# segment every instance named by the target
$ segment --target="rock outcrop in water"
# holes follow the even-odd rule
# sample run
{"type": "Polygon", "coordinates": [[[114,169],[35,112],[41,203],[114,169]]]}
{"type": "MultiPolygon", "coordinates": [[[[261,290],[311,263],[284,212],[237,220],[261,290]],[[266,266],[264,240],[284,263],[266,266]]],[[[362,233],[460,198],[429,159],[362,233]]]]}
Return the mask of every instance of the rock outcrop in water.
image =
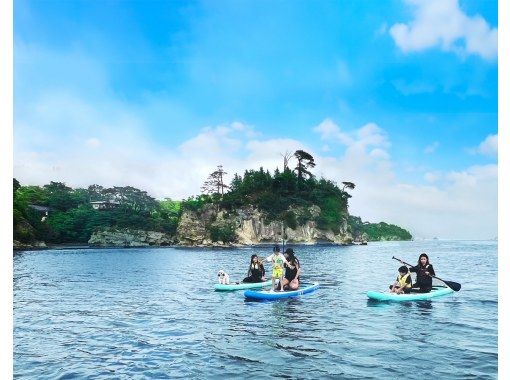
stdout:
{"type": "Polygon", "coordinates": [[[17,240],[13,240],[13,250],[29,250],[40,249],[44,249],[48,248],[45,242],[41,241],[33,241],[29,243],[27,243],[21,242],[17,240]]]}
{"type": "MultiPolygon", "coordinates": [[[[213,206],[200,211],[185,210],[180,219],[177,231],[177,244],[205,246],[216,245],[246,245],[270,243],[282,241],[282,221],[267,221],[265,216],[261,211],[251,207],[242,208],[232,212],[221,211],[216,212],[213,206]],[[225,235],[229,241],[214,239],[214,231],[226,231],[225,235]]],[[[318,228],[315,221],[310,220],[301,225],[297,225],[293,228],[287,226],[285,230],[286,240],[291,243],[302,243],[306,244],[323,243],[350,244],[353,236],[348,231],[347,219],[338,226],[338,232],[318,228]]],[[[316,206],[311,206],[307,210],[312,217],[319,215],[320,209],[316,206]]],[[[295,207],[294,212],[299,215],[300,209],[295,207]]]]}
{"type": "Polygon", "coordinates": [[[88,242],[92,246],[100,246],[105,247],[109,246],[120,247],[136,247],[159,246],[167,246],[175,243],[175,238],[171,235],[160,232],[131,229],[111,228],[106,228],[99,231],[94,232],[88,242]]]}
{"type": "MultiPolygon", "coordinates": [[[[266,221],[263,213],[253,207],[239,209],[234,212],[218,211],[211,205],[200,211],[184,211],[179,221],[176,236],[172,236],[159,232],[127,229],[109,228],[94,232],[89,241],[90,246],[116,246],[127,247],[162,246],[175,244],[185,246],[231,246],[265,244],[271,244],[282,240],[282,223],[278,221],[266,221]]],[[[293,243],[309,244],[320,243],[347,244],[352,243],[352,237],[347,228],[347,220],[338,226],[338,232],[319,229],[314,221],[309,221],[295,228],[285,227],[286,242],[293,243]]],[[[309,211],[313,216],[320,214],[320,209],[316,206],[312,206],[309,211]]]]}

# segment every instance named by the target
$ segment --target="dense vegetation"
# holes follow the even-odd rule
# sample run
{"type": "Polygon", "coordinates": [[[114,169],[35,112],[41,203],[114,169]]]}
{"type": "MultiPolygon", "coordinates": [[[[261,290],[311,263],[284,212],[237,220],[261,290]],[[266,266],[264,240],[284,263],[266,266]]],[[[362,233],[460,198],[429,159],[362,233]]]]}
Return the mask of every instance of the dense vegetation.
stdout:
{"type": "MultiPolygon", "coordinates": [[[[353,237],[365,240],[397,239],[404,240],[412,239],[410,233],[397,226],[384,223],[370,224],[348,215],[348,199],[352,196],[343,189],[354,189],[356,184],[344,181],[342,190],[333,182],[324,178],[318,179],[309,171],[315,166],[313,156],[303,151],[297,151],[293,154],[297,161],[297,167],[292,171],[288,166],[289,154],[284,162],[284,171],[275,170],[273,174],[262,168],[258,170],[247,170],[242,176],[235,174],[229,186],[224,183],[225,172],[221,166],[209,176],[202,188],[204,194],[182,201],[156,200],[143,191],[129,186],[107,188],[97,185],[75,189],[68,187],[63,183],[55,182],[42,186],[22,186],[15,178],[13,184],[14,214],[14,239],[23,242],[44,241],[50,243],[86,243],[94,230],[112,227],[159,231],[174,235],[183,210],[200,211],[207,207],[232,213],[241,208],[252,206],[263,212],[266,222],[282,221],[285,226],[293,229],[311,220],[315,221],[318,228],[339,233],[341,225],[347,223],[353,237]],[[90,202],[106,202],[103,209],[95,210],[90,202]]],[[[235,226],[224,221],[214,221],[205,226],[212,241],[232,242],[236,239],[235,226]]]]}
{"type": "Polygon", "coordinates": [[[266,221],[283,220],[287,226],[293,229],[311,219],[316,220],[318,227],[324,229],[331,229],[338,232],[339,224],[349,216],[347,211],[349,194],[341,190],[331,181],[324,179],[317,180],[314,176],[300,179],[296,173],[287,168],[281,173],[277,168],[273,175],[261,167],[258,171],[252,170],[247,170],[242,177],[235,174],[227,192],[221,196],[217,193],[190,198],[182,203],[182,208],[196,211],[201,209],[207,204],[214,204],[222,209],[232,211],[241,207],[251,205],[266,213],[266,221]],[[315,204],[321,208],[320,215],[313,217],[306,208],[315,204]]]}
{"type": "Polygon", "coordinates": [[[371,241],[390,240],[411,240],[412,236],[408,231],[398,226],[392,224],[388,224],[384,222],[374,223],[363,222],[360,217],[349,216],[349,227],[353,236],[357,240],[367,240],[371,241]]]}
{"type": "Polygon", "coordinates": [[[132,187],[122,187],[104,188],[94,184],[85,189],[73,189],[62,183],[55,182],[42,186],[21,186],[15,178],[13,184],[13,207],[14,239],[23,242],[29,242],[39,240],[51,243],[86,243],[94,230],[103,227],[113,227],[143,229],[171,233],[175,233],[180,212],[180,203],[170,200],[158,201],[151,197],[145,192],[132,187]],[[104,210],[95,210],[91,205],[90,201],[108,201],[114,204],[115,208],[104,210]],[[47,218],[44,211],[35,209],[33,205],[47,207],[49,210],[47,218]]]}

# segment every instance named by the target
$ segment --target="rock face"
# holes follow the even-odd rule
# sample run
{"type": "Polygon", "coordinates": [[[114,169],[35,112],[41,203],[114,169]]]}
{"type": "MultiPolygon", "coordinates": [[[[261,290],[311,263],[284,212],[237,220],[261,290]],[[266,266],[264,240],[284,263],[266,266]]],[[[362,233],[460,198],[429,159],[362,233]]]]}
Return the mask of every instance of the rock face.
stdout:
{"type": "MultiPolygon", "coordinates": [[[[232,213],[221,211],[217,212],[211,207],[207,207],[199,212],[193,211],[183,211],[177,230],[177,238],[178,244],[203,246],[216,245],[221,246],[228,244],[221,241],[212,241],[210,231],[214,228],[223,228],[231,226],[234,231],[235,237],[229,245],[246,245],[277,242],[282,240],[282,223],[278,221],[266,222],[263,213],[254,208],[247,208],[239,209],[232,213]]],[[[285,231],[287,241],[291,243],[298,243],[311,244],[325,242],[341,244],[351,244],[352,236],[347,230],[347,219],[338,226],[338,233],[328,230],[318,229],[314,221],[308,221],[304,224],[298,226],[294,229],[287,227],[285,231]]],[[[320,209],[316,206],[312,206],[306,211],[313,217],[319,215],[320,209]]],[[[294,213],[299,214],[300,210],[296,209],[294,213]]]]}
{"type": "MultiPolygon", "coordinates": [[[[265,216],[260,210],[251,207],[247,207],[231,212],[217,209],[215,205],[205,205],[201,211],[195,211],[185,210],[180,218],[175,237],[159,232],[127,229],[109,228],[94,232],[88,242],[90,246],[102,246],[132,247],[161,246],[176,244],[186,246],[233,246],[263,244],[270,244],[282,241],[282,223],[278,221],[267,222],[265,216]]],[[[290,243],[312,244],[317,243],[325,243],[348,244],[352,243],[352,235],[348,232],[347,219],[338,226],[336,233],[331,230],[323,230],[318,228],[313,218],[320,215],[320,207],[312,206],[305,210],[296,208],[292,210],[298,216],[304,212],[313,219],[305,223],[294,228],[286,227],[285,231],[286,241],[290,243]]]]}
{"type": "Polygon", "coordinates": [[[47,246],[45,242],[41,241],[34,241],[30,243],[25,243],[15,240],[13,240],[13,250],[26,250],[39,249],[43,249],[47,248],[47,246]]]}
{"type": "Polygon", "coordinates": [[[91,246],[104,246],[127,247],[163,246],[170,245],[175,243],[174,237],[164,233],[159,232],[129,229],[109,228],[94,232],[88,242],[91,246]]]}

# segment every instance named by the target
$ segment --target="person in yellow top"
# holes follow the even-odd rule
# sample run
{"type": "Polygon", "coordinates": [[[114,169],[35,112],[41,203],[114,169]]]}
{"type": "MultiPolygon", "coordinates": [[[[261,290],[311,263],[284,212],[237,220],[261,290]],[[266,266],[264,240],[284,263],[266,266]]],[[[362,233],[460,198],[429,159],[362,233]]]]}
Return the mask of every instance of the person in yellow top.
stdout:
{"type": "Polygon", "coordinates": [[[412,286],[412,282],[410,272],[406,266],[402,266],[398,269],[399,273],[393,285],[390,285],[390,292],[393,293],[401,294],[405,293],[406,294],[410,293],[412,286]]]}
{"type": "Polygon", "coordinates": [[[271,262],[273,266],[272,275],[272,289],[279,291],[283,290],[282,285],[283,278],[284,272],[284,263],[288,266],[293,269],[294,267],[288,262],[284,256],[280,251],[280,247],[276,245],[273,248],[273,253],[263,261],[271,262]],[[279,281],[278,285],[278,289],[275,289],[275,280],[278,279],[279,281]]]}

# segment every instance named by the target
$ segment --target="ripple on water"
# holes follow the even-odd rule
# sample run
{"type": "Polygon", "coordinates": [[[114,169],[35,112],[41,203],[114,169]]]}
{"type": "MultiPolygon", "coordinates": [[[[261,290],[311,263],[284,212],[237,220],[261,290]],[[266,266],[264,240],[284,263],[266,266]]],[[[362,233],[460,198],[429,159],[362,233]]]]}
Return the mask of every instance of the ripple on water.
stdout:
{"type": "Polygon", "coordinates": [[[411,368],[416,373],[426,370],[430,377],[454,379],[494,379],[497,375],[497,246],[490,243],[450,242],[429,242],[374,243],[364,247],[295,247],[303,268],[303,281],[319,281],[322,285],[316,292],[298,298],[269,302],[246,302],[242,292],[213,292],[217,269],[224,268],[234,278],[243,278],[251,254],[266,255],[266,250],[261,248],[230,250],[157,249],[41,251],[14,256],[14,373],[16,378],[176,378],[242,378],[250,375],[259,378],[310,378],[377,379],[407,376],[411,368]],[[366,298],[366,290],[384,290],[393,279],[397,268],[392,255],[411,261],[421,251],[427,251],[439,275],[444,271],[463,286],[460,292],[432,301],[396,303],[372,302],[366,298]],[[478,272],[466,274],[454,267],[465,259],[477,263],[478,272]]]}

